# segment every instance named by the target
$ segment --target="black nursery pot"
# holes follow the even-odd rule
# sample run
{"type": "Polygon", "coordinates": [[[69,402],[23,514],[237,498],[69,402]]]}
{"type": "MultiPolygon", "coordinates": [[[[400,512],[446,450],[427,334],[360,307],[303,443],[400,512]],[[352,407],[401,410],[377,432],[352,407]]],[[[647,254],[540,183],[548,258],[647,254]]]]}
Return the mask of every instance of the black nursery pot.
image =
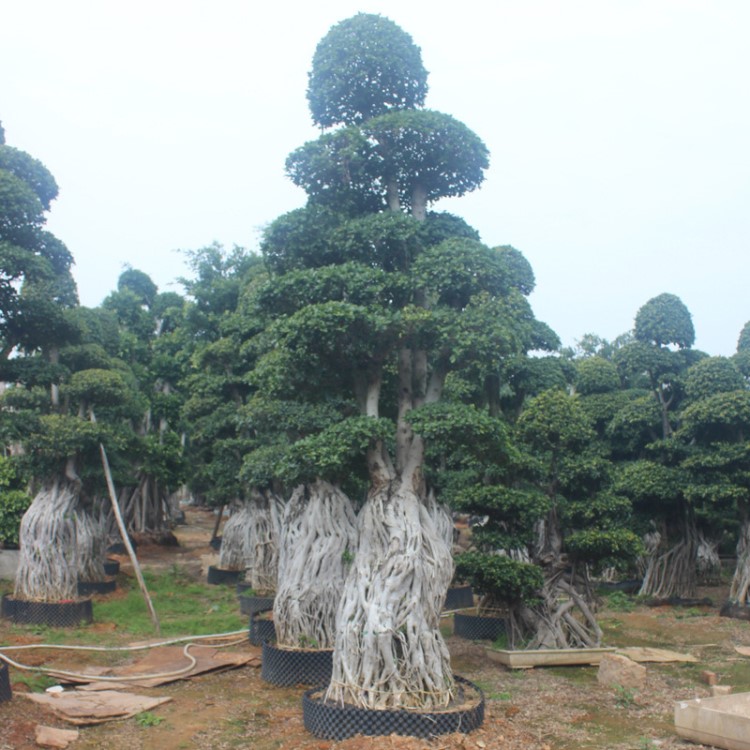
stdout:
{"type": "Polygon", "coordinates": [[[721,607],[720,612],[720,616],[748,621],[750,621],[750,607],[729,601],[726,601],[721,607]]]}
{"type": "Polygon", "coordinates": [[[89,623],[93,621],[93,612],[91,599],[85,599],[57,602],[40,602],[16,599],[8,595],[4,595],[0,607],[0,614],[11,621],[21,624],[41,624],[53,627],[75,627],[83,623],[89,623]]]}
{"type": "Polygon", "coordinates": [[[110,576],[116,576],[120,571],[120,562],[116,560],[112,559],[107,559],[104,564],[104,569],[105,575],[110,576]]]}
{"type": "Polygon", "coordinates": [[[247,596],[239,595],[240,610],[241,614],[250,616],[273,609],[274,597],[247,596]]]}
{"type": "Polygon", "coordinates": [[[255,646],[260,646],[265,643],[274,643],[276,639],[275,626],[273,620],[264,619],[260,619],[251,614],[249,621],[249,642],[255,646]]]}
{"type": "Polygon", "coordinates": [[[473,588],[469,585],[453,587],[448,589],[443,610],[452,610],[470,608],[474,606],[473,588]]]}
{"type": "Polygon", "coordinates": [[[472,615],[468,615],[457,612],[454,616],[454,635],[460,637],[471,640],[487,640],[494,641],[501,635],[505,634],[506,630],[506,623],[504,619],[500,618],[472,615]]]}
{"type": "Polygon", "coordinates": [[[12,691],[9,676],[8,666],[4,661],[0,660],[0,703],[10,701],[12,698],[12,691]]]}
{"type": "Polygon", "coordinates": [[[261,676],[265,681],[278,686],[309,685],[324,685],[331,681],[333,649],[308,650],[280,648],[265,641],[262,645],[262,659],[261,676]]]}
{"type": "Polygon", "coordinates": [[[237,583],[243,571],[224,569],[213,566],[208,567],[207,583],[215,585],[228,584],[233,585],[237,583]]]}
{"type": "Polygon", "coordinates": [[[436,711],[376,710],[325,702],[323,698],[324,689],[319,687],[306,691],[303,697],[303,718],[305,728],[318,738],[333,740],[343,740],[358,734],[369,736],[385,736],[394,734],[427,738],[457,732],[468,733],[480,727],[484,721],[485,699],[480,688],[461,677],[454,676],[458,688],[465,691],[466,687],[471,687],[479,699],[474,706],[458,710],[436,711]]]}
{"type": "Polygon", "coordinates": [[[116,590],[116,581],[112,578],[111,580],[97,581],[79,581],[77,587],[79,596],[88,596],[96,594],[106,594],[111,593],[116,590]]]}

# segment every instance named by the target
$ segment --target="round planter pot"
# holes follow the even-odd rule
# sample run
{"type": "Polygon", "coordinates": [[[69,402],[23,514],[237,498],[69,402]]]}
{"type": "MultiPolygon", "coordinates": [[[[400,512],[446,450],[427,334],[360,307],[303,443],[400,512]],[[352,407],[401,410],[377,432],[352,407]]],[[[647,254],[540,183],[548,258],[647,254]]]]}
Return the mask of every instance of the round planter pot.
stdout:
{"type": "Polygon", "coordinates": [[[116,560],[112,559],[107,559],[104,564],[104,569],[105,575],[110,576],[116,576],[120,571],[120,562],[116,560]]]}
{"type": "Polygon", "coordinates": [[[12,700],[12,691],[9,676],[8,666],[5,662],[0,660],[0,703],[12,700]]]}
{"type": "Polygon", "coordinates": [[[266,643],[274,643],[276,639],[275,627],[273,620],[257,618],[251,614],[249,622],[249,640],[252,645],[256,646],[260,646],[266,643]]]}
{"type": "Polygon", "coordinates": [[[471,640],[487,640],[494,641],[501,635],[505,634],[506,630],[506,624],[505,620],[501,618],[462,614],[457,612],[454,616],[454,635],[460,637],[471,640]]]}
{"type": "Polygon", "coordinates": [[[241,614],[250,616],[273,609],[274,597],[246,596],[239,596],[241,614]]]}
{"type": "Polygon", "coordinates": [[[330,681],[332,670],[332,649],[308,650],[280,648],[265,641],[262,645],[262,659],[261,676],[265,681],[278,686],[307,685],[313,685],[317,686],[326,684],[330,681]]]}
{"type": "Polygon", "coordinates": [[[449,610],[464,609],[474,607],[474,598],[472,586],[466,585],[467,586],[452,587],[448,589],[443,610],[449,610]]]}
{"type": "Polygon", "coordinates": [[[750,621],[750,607],[733,602],[727,601],[722,606],[719,613],[721,617],[725,617],[743,620],[750,621]]]}
{"type": "MultiPolygon", "coordinates": [[[[124,542],[119,541],[112,544],[107,548],[107,552],[111,554],[120,554],[125,555],[129,554],[124,542]]],[[[138,544],[135,540],[131,538],[130,543],[132,547],[134,552],[137,551],[138,544]]]]}
{"type": "Polygon", "coordinates": [[[208,567],[207,579],[207,583],[215,585],[226,584],[235,585],[243,572],[244,571],[224,569],[213,566],[208,567]]]}
{"type": "Polygon", "coordinates": [[[60,602],[40,602],[17,599],[4,594],[1,605],[1,616],[20,624],[42,624],[54,627],[75,627],[83,623],[89,623],[93,621],[92,599],[85,599],[60,602]]]}
{"type": "Polygon", "coordinates": [[[116,581],[113,579],[110,580],[100,581],[78,581],[78,594],[81,596],[88,596],[96,594],[105,594],[112,593],[116,588],[116,581]]]}
{"type": "Polygon", "coordinates": [[[383,736],[394,734],[427,738],[457,732],[468,733],[480,727],[484,721],[485,701],[481,689],[461,677],[454,676],[458,687],[465,694],[471,691],[478,697],[473,704],[461,709],[429,712],[422,712],[402,710],[381,710],[367,709],[351,706],[342,706],[338,703],[326,704],[323,699],[325,688],[314,688],[305,692],[303,696],[303,718],[305,728],[319,739],[342,740],[356,735],[383,736]]]}

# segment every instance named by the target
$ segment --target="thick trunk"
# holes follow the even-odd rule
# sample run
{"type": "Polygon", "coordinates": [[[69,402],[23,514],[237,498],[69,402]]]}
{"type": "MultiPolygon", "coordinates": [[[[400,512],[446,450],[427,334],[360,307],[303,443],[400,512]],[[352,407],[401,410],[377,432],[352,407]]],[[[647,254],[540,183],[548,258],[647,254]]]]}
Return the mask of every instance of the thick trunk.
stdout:
{"type": "Polygon", "coordinates": [[[278,569],[279,540],[281,529],[281,519],[284,509],[283,501],[270,491],[262,493],[254,490],[249,501],[250,517],[245,538],[245,564],[247,569],[245,578],[257,594],[268,594],[276,590],[278,569]]]}
{"type": "Polygon", "coordinates": [[[76,530],[78,557],[78,577],[80,581],[89,582],[102,581],[106,578],[104,568],[106,539],[101,522],[95,521],[91,514],[84,510],[79,509],[76,515],[76,530]]]}
{"type": "Polygon", "coordinates": [[[512,648],[540,649],[585,648],[597,647],[601,644],[602,633],[595,616],[594,594],[585,565],[579,569],[572,565],[562,551],[563,541],[557,507],[555,503],[546,518],[537,524],[537,540],[532,559],[542,570],[544,581],[539,597],[539,601],[533,605],[519,604],[511,608],[509,616],[510,625],[509,640],[512,648]]]}
{"type": "Polygon", "coordinates": [[[741,606],[750,606],[750,517],[746,516],[741,526],[739,538],[737,546],[737,561],[729,592],[729,599],[741,606]]]}
{"type": "Polygon", "coordinates": [[[721,563],[718,550],[719,544],[719,540],[707,538],[703,532],[699,530],[698,535],[698,542],[696,554],[697,572],[698,576],[702,582],[719,582],[721,574],[721,563]]]}
{"type": "MultiPolygon", "coordinates": [[[[167,488],[162,488],[154,478],[146,476],[141,476],[136,487],[125,490],[128,497],[127,502],[121,505],[121,510],[128,532],[149,533],[160,535],[169,530],[169,492],[167,488]]],[[[109,533],[115,533],[114,515],[110,513],[109,520],[107,527],[109,533]]]]}
{"type": "Polygon", "coordinates": [[[76,509],[78,502],[78,485],[63,481],[44,488],[38,493],[22,518],[20,529],[20,559],[15,581],[14,596],[27,600],[55,602],[77,598],[78,568],[76,509]]]}
{"type": "Polygon", "coordinates": [[[594,615],[593,593],[585,571],[579,574],[560,560],[558,565],[547,567],[544,572],[545,581],[538,603],[532,606],[522,605],[511,609],[509,640],[512,648],[540,649],[591,648],[601,646],[602,632],[594,615]]]}
{"type": "Polygon", "coordinates": [[[246,548],[247,530],[251,522],[251,516],[252,512],[250,506],[246,503],[238,510],[232,514],[225,524],[223,529],[219,559],[219,567],[228,570],[244,570],[246,566],[246,548]]]}
{"type": "Polygon", "coordinates": [[[449,654],[439,630],[440,612],[453,572],[450,531],[445,511],[430,500],[422,501],[410,483],[393,479],[373,486],[359,519],[360,546],[346,583],[339,611],[332,679],[327,694],[328,700],[371,708],[410,708],[423,709],[447,706],[454,697],[454,689],[449,654]]]}
{"type": "Polygon", "coordinates": [[[299,647],[332,648],[335,640],[336,614],[347,572],[357,548],[356,518],[350,500],[337,488],[326,482],[318,481],[309,486],[299,486],[293,493],[285,509],[281,530],[279,553],[277,590],[273,612],[277,643],[282,646],[299,647]]]}
{"type": "Polygon", "coordinates": [[[666,599],[674,597],[692,598],[696,595],[697,577],[697,553],[699,545],[698,533],[693,523],[686,519],[682,531],[675,537],[679,540],[670,546],[668,534],[653,535],[645,561],[645,569],[639,595],[652,597],[658,599],[666,599]]]}

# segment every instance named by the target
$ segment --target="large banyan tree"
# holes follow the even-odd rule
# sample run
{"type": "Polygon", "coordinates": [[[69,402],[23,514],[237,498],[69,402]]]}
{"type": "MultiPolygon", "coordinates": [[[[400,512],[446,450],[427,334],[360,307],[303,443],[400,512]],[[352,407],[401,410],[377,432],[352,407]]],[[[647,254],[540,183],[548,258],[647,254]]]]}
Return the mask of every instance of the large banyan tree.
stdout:
{"type": "MultiPolygon", "coordinates": [[[[448,374],[460,357],[492,362],[525,349],[537,325],[506,253],[483,246],[475,232],[457,217],[428,211],[430,204],[445,197],[462,195],[480,186],[489,159],[483,142],[467,127],[447,114],[423,109],[427,78],[418,49],[404,31],[381,16],[359,14],[333,27],[316,49],[308,94],[313,118],[326,132],[290,155],[286,166],[291,179],[307,193],[307,205],[276,220],[266,232],[262,249],[273,280],[259,295],[259,308],[276,319],[267,331],[274,344],[257,368],[266,381],[300,396],[315,383],[319,394],[338,395],[341,419],[327,431],[348,436],[350,450],[357,451],[367,469],[369,487],[358,518],[359,542],[339,604],[333,672],[327,699],[373,708],[447,706],[455,693],[448,652],[439,630],[439,613],[453,573],[450,518],[424,480],[425,442],[409,422],[411,412],[440,403],[448,374]]],[[[325,440],[317,442],[313,458],[320,466],[331,460],[325,440]]]]}

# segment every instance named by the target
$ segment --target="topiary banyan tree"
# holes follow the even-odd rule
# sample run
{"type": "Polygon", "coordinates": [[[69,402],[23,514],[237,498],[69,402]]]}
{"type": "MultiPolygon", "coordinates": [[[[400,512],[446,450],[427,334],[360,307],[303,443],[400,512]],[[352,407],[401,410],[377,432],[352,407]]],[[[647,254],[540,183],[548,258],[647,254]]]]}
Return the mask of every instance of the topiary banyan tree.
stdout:
{"type": "MultiPolygon", "coordinates": [[[[315,123],[331,129],[293,153],[287,161],[288,174],[308,194],[307,206],[279,219],[266,232],[262,249],[273,278],[260,297],[258,306],[274,319],[264,334],[273,345],[258,363],[257,374],[290,399],[335,400],[340,422],[319,434],[336,430],[366,467],[369,488],[358,518],[359,544],[344,585],[339,610],[329,700],[371,708],[423,708],[447,706],[456,696],[448,652],[439,630],[440,610],[452,576],[450,516],[434,497],[425,478],[425,440],[409,421],[410,412],[441,401],[448,374],[463,357],[494,362],[523,349],[528,339],[514,329],[533,329],[533,315],[523,292],[517,286],[500,249],[486,248],[463,221],[427,210],[439,198],[462,195],[480,186],[488,161],[486,147],[472,131],[449,115],[421,109],[424,71],[418,49],[404,32],[378,16],[362,14],[336,25],[321,42],[313,62],[308,95],[315,123]],[[369,53],[380,45],[385,34],[388,54],[369,53]]],[[[314,465],[325,465],[330,454],[319,440],[314,465]]]]}

